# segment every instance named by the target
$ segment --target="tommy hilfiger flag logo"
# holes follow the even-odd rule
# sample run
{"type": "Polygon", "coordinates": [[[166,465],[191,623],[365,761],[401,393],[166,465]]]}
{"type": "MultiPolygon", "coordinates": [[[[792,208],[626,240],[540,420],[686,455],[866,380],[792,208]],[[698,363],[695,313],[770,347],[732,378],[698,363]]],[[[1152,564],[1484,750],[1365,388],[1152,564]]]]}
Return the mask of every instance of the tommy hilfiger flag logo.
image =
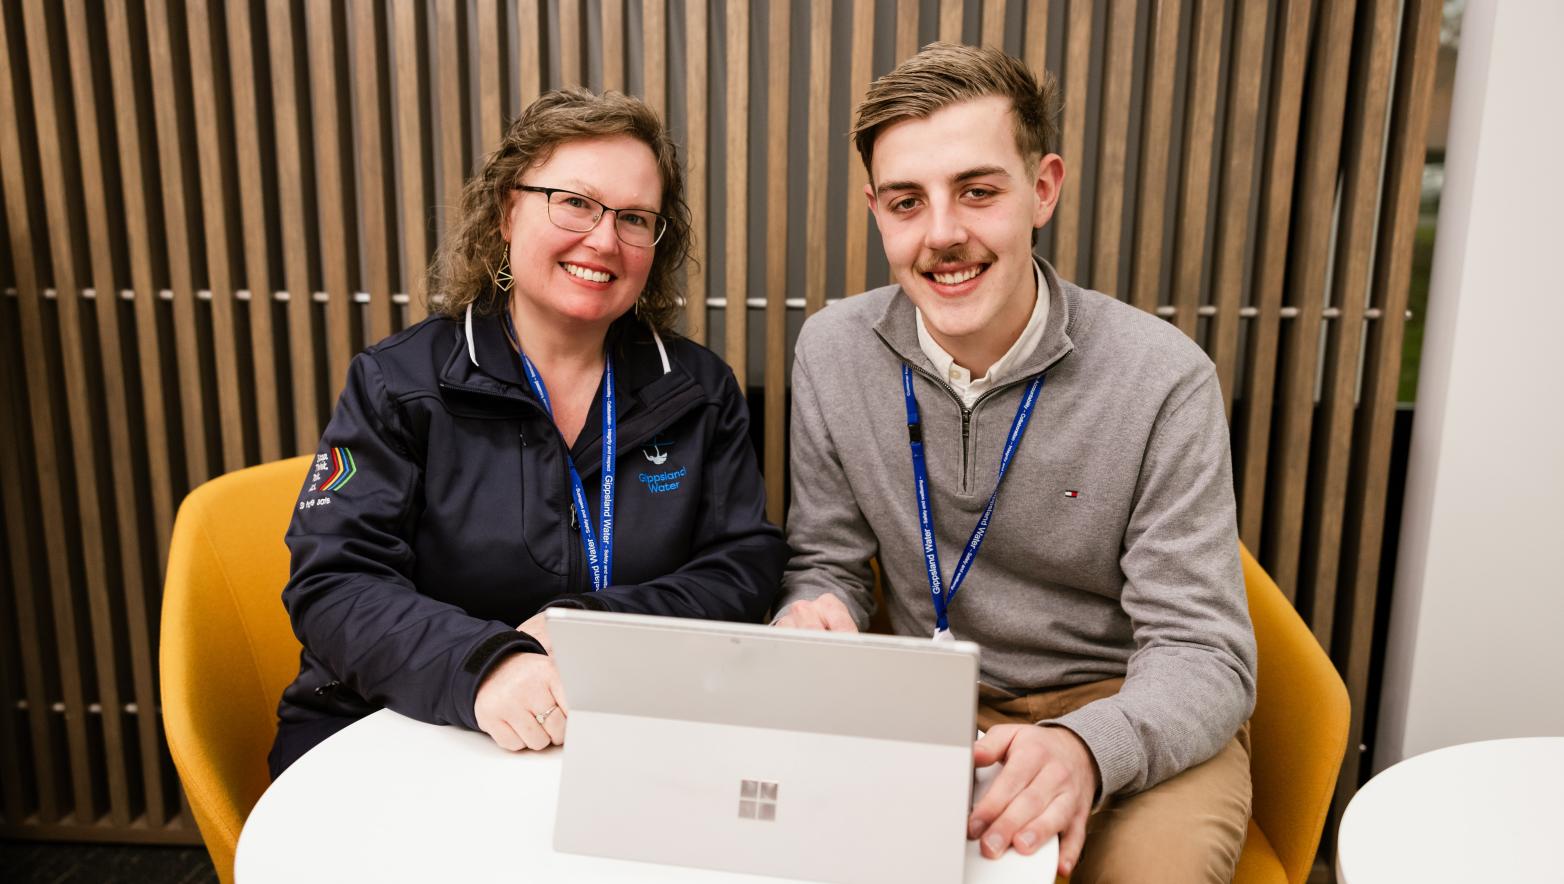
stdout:
{"type": "MultiPolygon", "coordinates": [[[[334,447],[329,450],[330,472],[319,487],[324,491],[340,491],[356,474],[356,463],[350,450],[344,447],[334,447]]],[[[321,455],[322,459],[327,456],[321,455]]]]}
{"type": "Polygon", "coordinates": [[[1064,497],[1073,499],[1081,497],[1079,490],[1066,490],[1062,492],[1064,497]]]}

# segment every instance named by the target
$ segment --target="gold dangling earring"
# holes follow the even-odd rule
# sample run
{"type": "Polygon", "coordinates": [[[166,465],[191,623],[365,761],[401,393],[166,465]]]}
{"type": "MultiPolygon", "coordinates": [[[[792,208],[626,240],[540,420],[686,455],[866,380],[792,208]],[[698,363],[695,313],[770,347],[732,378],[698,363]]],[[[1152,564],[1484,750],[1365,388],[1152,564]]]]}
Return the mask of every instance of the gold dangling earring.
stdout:
{"type": "Polygon", "coordinates": [[[509,259],[508,242],[501,255],[499,267],[491,272],[491,278],[497,290],[508,293],[513,283],[513,279],[509,259]]]}

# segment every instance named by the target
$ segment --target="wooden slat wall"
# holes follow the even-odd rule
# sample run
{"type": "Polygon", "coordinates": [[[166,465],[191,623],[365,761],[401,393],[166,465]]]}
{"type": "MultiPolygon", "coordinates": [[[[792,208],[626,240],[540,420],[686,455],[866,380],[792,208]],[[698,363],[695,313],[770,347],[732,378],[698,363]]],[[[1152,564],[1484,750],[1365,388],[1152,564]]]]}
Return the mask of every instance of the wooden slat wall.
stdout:
{"type": "MultiPolygon", "coordinates": [[[[195,839],[161,741],[154,670],[160,575],[175,507],[183,492],[219,472],[312,449],[354,351],[424,317],[424,270],[469,175],[513,116],[542,90],[572,83],[635,90],[669,118],[688,168],[697,260],[687,273],[685,332],[723,352],[743,384],[764,389],[761,437],[772,519],[784,516],[788,348],[799,317],[889,278],[861,195],[867,176],[847,139],[850,109],[874,78],[933,38],[1001,46],[1060,78],[1066,191],[1042,246],[1060,272],[1167,318],[1212,354],[1232,417],[1241,531],[1347,674],[1356,740],[1363,727],[1384,512],[1382,503],[1439,12],[1436,0],[1270,0],[972,0],[682,2],[662,0],[361,0],[304,4],[282,0],[105,0],[101,16],[87,0],[0,3],[0,186],[9,251],[0,306],[0,513],[6,542],[0,596],[17,634],[0,652],[0,700],[14,710],[0,727],[0,760],[27,771],[0,786],[0,835],[172,841],[195,839]]],[[[1350,797],[1360,768],[1352,755],[1340,791],[1350,797]]]]}

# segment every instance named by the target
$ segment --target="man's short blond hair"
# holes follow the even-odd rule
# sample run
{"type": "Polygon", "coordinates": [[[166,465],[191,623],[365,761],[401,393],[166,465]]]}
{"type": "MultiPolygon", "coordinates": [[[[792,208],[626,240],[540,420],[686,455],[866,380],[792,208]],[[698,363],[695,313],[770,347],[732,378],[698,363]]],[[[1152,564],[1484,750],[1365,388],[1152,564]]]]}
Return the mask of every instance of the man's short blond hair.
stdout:
{"type": "Polygon", "coordinates": [[[874,143],[883,128],[901,120],[926,118],[942,108],[961,102],[989,96],[1009,97],[1013,108],[1016,143],[1022,157],[1032,162],[1057,151],[1059,135],[1059,104],[1057,82],[1046,70],[1037,78],[1024,63],[998,50],[936,41],[873,82],[856,111],[855,124],[850,134],[870,175],[874,143]]]}

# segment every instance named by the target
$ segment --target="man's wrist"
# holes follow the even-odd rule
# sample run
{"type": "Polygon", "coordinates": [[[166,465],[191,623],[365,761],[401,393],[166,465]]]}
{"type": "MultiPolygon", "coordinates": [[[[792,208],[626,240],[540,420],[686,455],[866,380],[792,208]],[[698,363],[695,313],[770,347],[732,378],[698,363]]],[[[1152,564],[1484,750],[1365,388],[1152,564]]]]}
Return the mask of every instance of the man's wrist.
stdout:
{"type": "Polygon", "coordinates": [[[1082,737],[1068,726],[1054,722],[1039,723],[1039,726],[1056,729],[1068,735],[1072,743],[1081,753],[1084,764],[1091,772],[1091,780],[1094,808],[1101,800],[1102,778],[1101,771],[1094,754],[1090,747],[1082,737]]]}

